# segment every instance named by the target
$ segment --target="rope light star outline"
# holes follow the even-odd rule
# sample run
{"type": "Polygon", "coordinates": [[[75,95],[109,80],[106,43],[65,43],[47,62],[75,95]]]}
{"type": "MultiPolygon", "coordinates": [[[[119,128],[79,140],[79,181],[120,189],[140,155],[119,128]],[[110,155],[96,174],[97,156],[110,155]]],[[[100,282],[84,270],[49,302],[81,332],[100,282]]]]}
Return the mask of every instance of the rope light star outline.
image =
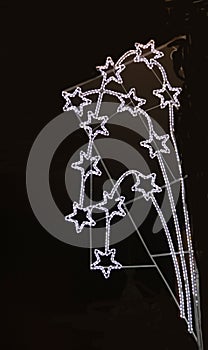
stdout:
{"type": "Polygon", "coordinates": [[[116,248],[110,248],[110,223],[113,216],[117,215],[123,217],[128,215],[151,259],[153,264],[157,269],[167,286],[180,310],[180,317],[186,320],[189,332],[197,339],[193,329],[193,316],[192,299],[197,305],[199,297],[196,276],[196,268],[192,244],[189,215],[186,206],[184,180],[178,151],[174,133],[174,108],[178,109],[180,105],[179,98],[182,89],[178,87],[172,87],[168,79],[166,72],[159,59],[164,56],[163,52],[156,50],[154,40],[150,40],[146,45],[135,43],[135,49],[127,51],[115,64],[111,57],[107,57],[105,65],[96,67],[102,78],[101,87],[84,92],[78,87],[71,93],[63,90],[62,95],[66,100],[64,111],[73,110],[80,122],[80,128],[84,129],[89,139],[87,151],[80,151],[80,160],[72,164],[72,168],[79,170],[81,174],[80,200],[73,203],[73,212],[64,218],[75,225],[76,233],[80,234],[85,225],[89,226],[92,240],[92,227],[97,224],[92,218],[93,209],[99,209],[105,211],[106,224],[105,251],[94,249],[96,260],[90,263],[90,270],[100,270],[106,279],[110,277],[112,271],[126,267],[115,259],[116,253],[116,248]],[[103,175],[98,165],[99,161],[106,168],[96,148],[94,141],[99,133],[104,137],[110,136],[106,125],[112,116],[99,116],[104,94],[115,96],[120,103],[116,113],[127,111],[133,117],[137,116],[142,111],[148,126],[149,138],[139,143],[138,146],[146,148],[150,158],[156,158],[164,180],[164,185],[167,190],[174,223],[177,241],[178,251],[175,250],[171,234],[159,205],[155,194],[161,192],[164,188],[157,186],[156,173],[144,174],[135,169],[127,171],[113,185],[111,192],[104,191],[102,203],[94,205],[84,206],[84,196],[86,179],[91,175],[98,176],[103,175]],[[125,197],[119,195],[118,188],[124,179],[130,175],[135,177],[135,185],[130,189],[134,192],[139,192],[145,201],[151,200],[154,207],[161,221],[166,237],[173,263],[177,284],[179,298],[178,302],[161,272],[153,256],[149,251],[125,204],[125,197]],[[142,63],[154,73],[161,85],[159,89],[153,90],[152,94],[158,98],[159,108],[167,108],[169,115],[169,134],[158,135],[154,129],[151,119],[144,109],[145,99],[137,95],[136,88],[131,88],[128,93],[123,85],[122,73],[130,61],[124,63],[130,56],[135,63],[142,63]],[[177,160],[180,177],[183,211],[185,226],[186,241],[188,246],[188,251],[184,250],[179,222],[175,207],[171,185],[168,177],[166,162],[163,155],[171,152],[167,145],[168,139],[172,142],[177,160]],[[95,111],[89,111],[87,121],[83,122],[83,109],[92,102],[90,98],[91,94],[98,94],[95,111]],[[110,215],[105,205],[108,199],[114,199],[118,209],[110,215]],[[123,87],[124,93],[108,89],[107,85],[113,81],[123,87]],[[77,213],[77,208],[85,214],[87,220],[80,223],[74,219],[77,213]],[[148,193],[141,185],[143,180],[150,181],[152,188],[148,193]],[[90,170],[86,173],[82,167],[83,159],[89,162],[90,170]],[[77,95],[82,100],[80,106],[73,105],[73,99],[77,95]],[[110,264],[106,266],[101,265],[102,257],[110,258],[110,264]],[[150,49],[149,53],[154,54],[153,58],[148,59],[147,55],[142,52],[146,49],[150,49]],[[98,125],[94,130],[90,125],[93,118],[98,125]],[[161,80],[154,70],[156,66],[161,74],[161,80]],[[158,148],[154,139],[161,143],[161,148],[158,148]],[[92,148],[97,152],[97,157],[92,155],[92,148]],[[108,77],[109,69],[115,74],[108,77]],[[189,258],[189,265],[185,259],[185,253],[189,258]],[[126,103],[130,98],[132,106],[126,103]],[[169,98],[165,98],[165,93],[169,98]],[[189,282],[189,272],[191,277],[189,282]]]}

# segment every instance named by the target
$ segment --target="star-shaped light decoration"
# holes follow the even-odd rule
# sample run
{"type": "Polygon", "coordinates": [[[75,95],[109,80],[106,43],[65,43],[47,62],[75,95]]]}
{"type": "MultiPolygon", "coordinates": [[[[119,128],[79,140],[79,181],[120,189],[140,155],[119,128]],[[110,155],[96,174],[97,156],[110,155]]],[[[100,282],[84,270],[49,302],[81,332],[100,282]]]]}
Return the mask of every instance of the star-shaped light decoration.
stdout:
{"type": "Polygon", "coordinates": [[[68,111],[73,110],[77,116],[78,115],[80,118],[83,114],[83,110],[84,106],[91,104],[92,102],[91,100],[85,97],[80,87],[77,87],[74,91],[73,93],[68,92],[64,91],[62,92],[62,96],[65,98],[66,102],[65,106],[63,108],[64,111],[68,111]]]}
{"type": "Polygon", "coordinates": [[[96,224],[96,222],[92,219],[91,214],[91,210],[89,207],[83,208],[79,203],[75,202],[73,204],[73,212],[65,217],[65,220],[69,222],[71,222],[75,224],[76,232],[79,233],[81,232],[85,225],[86,226],[95,226],[96,224]]]}
{"type": "Polygon", "coordinates": [[[110,82],[113,81],[117,83],[121,84],[123,81],[120,74],[125,69],[125,65],[124,64],[116,65],[115,64],[111,57],[107,57],[106,62],[104,66],[98,66],[96,67],[98,71],[102,74],[105,85],[106,85],[110,82]]]}
{"type": "Polygon", "coordinates": [[[71,164],[71,167],[74,169],[81,171],[81,174],[84,178],[86,182],[87,177],[91,175],[95,175],[100,176],[102,175],[102,173],[97,166],[97,165],[101,158],[100,156],[95,156],[93,157],[87,154],[83,151],[80,151],[80,160],[77,162],[71,164]],[[89,168],[90,166],[90,171],[89,169],[86,173],[86,169],[89,168]]]}
{"type": "Polygon", "coordinates": [[[146,44],[135,43],[136,51],[136,55],[134,59],[134,62],[144,62],[148,67],[148,68],[152,69],[154,64],[157,59],[162,57],[164,56],[163,52],[159,51],[155,49],[155,44],[154,40],[151,40],[146,44]],[[148,58],[148,56],[152,55],[153,53],[154,55],[154,57],[148,58]]]}
{"type": "Polygon", "coordinates": [[[142,193],[146,201],[147,201],[151,198],[154,193],[158,193],[162,191],[162,190],[159,186],[155,184],[156,174],[154,173],[152,173],[148,175],[147,176],[142,174],[138,175],[137,178],[135,185],[133,185],[131,189],[136,192],[137,191],[142,193]]]}
{"type": "Polygon", "coordinates": [[[88,119],[86,122],[80,123],[80,127],[85,129],[84,130],[86,131],[88,135],[91,140],[94,140],[98,134],[105,136],[109,136],[109,132],[106,128],[105,125],[107,122],[109,118],[106,116],[99,117],[95,117],[94,113],[92,111],[88,111],[88,119]],[[101,125],[97,126],[95,124],[99,123],[101,125]],[[92,122],[94,121],[95,123],[92,122]]]}
{"type": "Polygon", "coordinates": [[[101,270],[101,271],[106,279],[109,278],[111,270],[116,269],[121,269],[122,267],[122,265],[113,258],[115,258],[116,250],[115,248],[111,249],[106,250],[108,251],[103,252],[97,249],[94,250],[95,255],[97,260],[93,263],[90,266],[92,270],[101,270]],[[101,260],[105,260],[110,260],[110,264],[106,266],[101,265],[101,260]]]}
{"type": "Polygon", "coordinates": [[[177,108],[181,107],[180,106],[180,103],[178,99],[178,96],[182,90],[180,87],[171,87],[170,83],[167,80],[163,85],[161,89],[159,89],[153,90],[153,94],[159,98],[160,98],[160,106],[162,109],[166,107],[167,106],[174,106],[177,108]]]}
{"type": "Polygon", "coordinates": [[[120,197],[115,196],[115,192],[110,194],[106,191],[104,191],[103,194],[103,201],[95,206],[97,207],[95,208],[105,211],[108,217],[108,222],[110,222],[115,215],[123,217],[127,214],[126,213],[122,206],[124,204],[125,198],[124,196],[118,196],[120,197]],[[118,209],[114,210],[109,214],[111,208],[115,206],[116,203],[117,208],[118,209]]]}
{"type": "Polygon", "coordinates": [[[136,92],[135,88],[131,88],[129,92],[126,94],[121,95],[120,94],[119,99],[121,102],[117,109],[117,112],[122,112],[126,111],[130,112],[135,117],[140,109],[140,107],[146,103],[146,100],[138,97],[136,96],[136,92]]]}
{"type": "Polygon", "coordinates": [[[170,153],[170,149],[167,147],[166,142],[168,141],[169,137],[169,135],[167,134],[160,136],[155,132],[153,128],[151,128],[150,133],[150,137],[148,140],[140,142],[140,145],[149,149],[149,152],[150,158],[154,159],[153,158],[161,153],[170,153]]]}

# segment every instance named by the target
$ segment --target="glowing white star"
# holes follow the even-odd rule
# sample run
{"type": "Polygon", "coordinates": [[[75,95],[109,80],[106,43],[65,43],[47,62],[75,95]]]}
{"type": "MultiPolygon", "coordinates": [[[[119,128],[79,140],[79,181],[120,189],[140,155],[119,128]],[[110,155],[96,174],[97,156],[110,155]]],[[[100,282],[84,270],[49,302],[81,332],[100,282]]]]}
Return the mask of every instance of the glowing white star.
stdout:
{"type": "Polygon", "coordinates": [[[64,91],[62,92],[62,96],[66,99],[66,103],[64,107],[63,108],[64,111],[68,111],[73,110],[77,116],[78,115],[80,118],[83,114],[83,110],[84,106],[91,104],[92,102],[91,100],[86,98],[81,90],[80,86],[79,88],[78,86],[73,93],[71,93],[64,91]],[[78,98],[80,99],[80,104],[77,106],[73,100],[73,99],[78,98]]]}
{"type": "Polygon", "coordinates": [[[123,203],[124,205],[125,197],[123,196],[119,196],[119,197],[114,199],[115,193],[110,194],[106,191],[104,191],[103,194],[103,201],[97,205],[96,204],[96,208],[105,211],[108,215],[108,221],[110,222],[115,215],[117,215],[123,217],[127,214],[126,213],[122,207],[123,203]],[[112,204],[116,205],[115,204],[116,201],[117,203],[117,210],[112,211],[109,215],[109,209],[113,206],[112,204]],[[109,207],[109,201],[111,205],[109,207]]]}
{"type": "Polygon", "coordinates": [[[129,92],[127,94],[118,96],[118,97],[121,102],[121,103],[118,107],[117,111],[120,112],[128,111],[129,112],[135,117],[140,109],[140,106],[144,105],[146,103],[146,99],[142,99],[136,96],[136,92],[135,88],[131,88],[129,92]],[[129,100],[131,101],[128,103],[125,102],[129,100]],[[130,106],[130,102],[131,104],[133,106],[130,106]]]}
{"type": "Polygon", "coordinates": [[[113,258],[115,258],[116,250],[115,248],[111,249],[110,249],[105,252],[103,252],[97,249],[94,250],[95,255],[97,260],[93,263],[91,265],[91,269],[96,270],[101,270],[101,271],[106,279],[109,278],[111,270],[116,269],[121,269],[122,267],[122,265],[113,258]],[[108,258],[109,256],[111,264],[107,266],[104,266],[100,265],[101,259],[106,257],[108,258]]]}
{"type": "Polygon", "coordinates": [[[94,140],[98,134],[105,136],[109,136],[109,133],[105,126],[109,118],[107,116],[97,117],[96,118],[92,111],[88,111],[88,120],[85,122],[80,124],[81,127],[85,129],[85,131],[87,131],[89,138],[93,139],[94,140]],[[95,124],[96,123],[100,122],[100,126],[96,127],[93,130],[93,120],[95,124]]]}
{"type": "Polygon", "coordinates": [[[97,165],[101,158],[102,157],[98,156],[91,157],[83,151],[80,151],[80,160],[77,162],[71,164],[71,167],[74,169],[79,170],[81,171],[81,175],[85,177],[83,178],[86,180],[88,176],[93,175],[101,176],[102,174],[102,172],[98,169],[97,165]],[[86,172],[86,170],[89,166],[90,168],[90,170],[86,172]]]}
{"type": "Polygon", "coordinates": [[[134,62],[144,62],[148,67],[148,68],[152,69],[155,61],[159,58],[163,57],[164,56],[163,52],[159,51],[155,49],[155,44],[154,40],[151,40],[146,44],[135,43],[136,51],[136,55],[134,59],[134,62]],[[151,55],[149,54],[154,54],[154,58],[149,58],[148,60],[148,55],[151,55]],[[149,49],[146,53],[146,54],[142,52],[145,50],[149,49]]]}
{"type": "Polygon", "coordinates": [[[136,192],[137,191],[142,193],[145,199],[146,200],[148,201],[155,192],[161,192],[162,190],[160,187],[155,184],[156,174],[154,173],[152,173],[146,176],[142,174],[138,175],[137,178],[137,182],[133,185],[131,189],[136,192]],[[149,186],[150,189],[146,190],[145,190],[144,186],[149,186]]]}
{"type": "Polygon", "coordinates": [[[102,75],[106,86],[109,82],[113,81],[117,83],[121,84],[123,81],[120,74],[125,68],[125,65],[123,64],[119,65],[115,65],[111,57],[107,57],[106,62],[104,66],[97,66],[96,68],[102,75]],[[114,74],[108,77],[109,74],[112,73],[114,74]]]}
{"type": "Polygon", "coordinates": [[[73,205],[73,212],[65,217],[65,220],[69,222],[71,222],[75,224],[76,232],[79,233],[81,232],[85,225],[86,226],[95,226],[96,224],[96,222],[92,219],[91,214],[91,210],[88,206],[87,208],[82,208],[80,204],[76,202],[74,202],[73,205]],[[80,224],[78,219],[77,219],[74,217],[81,215],[79,214],[83,215],[84,214],[86,218],[87,219],[82,220],[81,224],[80,224]]]}
{"type": "Polygon", "coordinates": [[[166,107],[167,105],[172,106],[176,106],[174,107],[179,108],[180,104],[179,99],[178,101],[178,96],[182,90],[183,89],[179,88],[171,87],[170,83],[167,80],[163,85],[161,89],[159,89],[153,90],[153,94],[159,98],[160,98],[161,102],[160,101],[160,106],[162,109],[166,107]],[[165,97],[165,94],[169,96],[167,100],[165,97]],[[171,93],[175,92],[174,93],[174,94],[171,93]]]}
{"type": "Polygon", "coordinates": [[[153,158],[161,153],[170,153],[170,149],[167,147],[166,142],[168,141],[169,137],[169,135],[167,134],[160,136],[151,128],[150,131],[150,137],[148,140],[140,142],[140,145],[149,149],[149,152],[150,158],[154,159],[153,158]],[[159,147],[157,148],[157,142],[158,140],[161,144],[160,149],[159,147]],[[152,147],[152,143],[154,145],[155,143],[155,147],[152,147]],[[158,148],[156,150],[156,151],[153,149],[158,148]]]}

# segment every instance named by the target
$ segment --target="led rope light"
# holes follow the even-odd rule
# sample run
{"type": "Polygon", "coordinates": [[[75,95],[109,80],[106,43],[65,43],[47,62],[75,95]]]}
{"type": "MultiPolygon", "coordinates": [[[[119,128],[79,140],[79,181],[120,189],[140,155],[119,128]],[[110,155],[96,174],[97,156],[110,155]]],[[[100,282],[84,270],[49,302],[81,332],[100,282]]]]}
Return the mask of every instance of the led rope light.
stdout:
{"type": "Polygon", "coordinates": [[[125,196],[115,196],[119,186],[126,176],[133,175],[137,178],[134,186],[132,186],[132,191],[141,192],[145,200],[151,200],[157,212],[162,224],[167,240],[175,271],[180,301],[180,316],[186,319],[186,311],[188,320],[188,329],[190,333],[193,333],[191,300],[187,267],[185,259],[180,227],[173,199],[172,189],[167,174],[164,160],[162,154],[167,154],[171,152],[166,144],[170,139],[173,144],[177,160],[180,176],[185,227],[189,256],[189,265],[191,277],[192,295],[198,300],[196,277],[196,272],[192,244],[188,212],[186,208],[185,195],[185,189],[180,160],[174,134],[174,107],[179,108],[180,104],[178,98],[182,88],[172,87],[169,82],[164,67],[157,60],[164,56],[163,52],[156,50],[154,41],[150,40],[146,45],[135,43],[135,50],[127,51],[115,64],[111,57],[107,57],[105,65],[96,67],[102,76],[101,88],[82,92],[79,86],[71,93],[63,91],[62,96],[67,100],[63,111],[68,111],[73,110],[80,121],[80,128],[83,128],[88,136],[89,140],[87,152],[81,151],[79,161],[72,164],[72,168],[81,172],[80,201],[73,203],[73,212],[65,217],[66,220],[75,224],[76,233],[80,233],[85,226],[95,227],[96,223],[92,218],[92,212],[94,208],[105,211],[106,226],[105,247],[105,252],[95,249],[94,252],[97,260],[89,266],[93,270],[100,270],[106,279],[110,277],[111,270],[116,269],[121,269],[123,265],[115,260],[116,248],[110,249],[110,230],[112,218],[116,215],[123,217],[126,215],[125,196]],[[122,73],[126,66],[123,62],[132,55],[135,63],[143,63],[156,75],[154,71],[154,67],[158,68],[162,76],[161,87],[160,89],[153,90],[152,94],[160,99],[160,109],[168,107],[169,113],[169,130],[170,134],[159,136],[154,130],[149,116],[146,113],[146,117],[149,127],[149,139],[144,141],[140,142],[141,146],[148,148],[151,159],[157,158],[167,190],[174,221],[177,240],[182,269],[183,283],[181,276],[179,265],[170,232],[162,212],[155,197],[154,193],[158,193],[163,190],[155,184],[156,173],[146,175],[142,174],[137,170],[130,170],[126,172],[121,176],[113,187],[110,193],[103,191],[103,201],[93,206],[84,207],[85,181],[90,176],[101,176],[101,172],[97,166],[98,162],[101,160],[100,156],[92,156],[92,148],[95,139],[99,134],[103,136],[109,136],[109,132],[105,126],[109,120],[108,116],[99,117],[99,114],[104,94],[108,94],[117,97],[120,102],[117,113],[127,111],[135,118],[141,110],[141,106],[145,104],[146,100],[137,96],[135,88],[131,88],[129,92],[123,93],[107,89],[106,86],[112,81],[118,84],[123,84],[122,73]],[[83,121],[83,108],[93,102],[87,97],[94,94],[98,94],[98,99],[96,105],[95,111],[88,111],[87,117],[87,121],[83,121]],[[114,200],[117,205],[117,209],[110,213],[107,205],[109,200],[114,200]],[[143,181],[151,181],[151,190],[147,191],[141,186],[143,181]],[[86,216],[81,223],[76,218],[80,212],[86,216]],[[104,267],[101,263],[103,258],[110,260],[110,264],[104,267]],[[78,96],[81,102],[78,107],[72,100],[78,96]],[[186,310],[184,304],[183,282],[185,286],[186,304],[186,310]],[[99,125],[93,129],[92,124],[93,119],[99,125]],[[160,147],[153,148],[152,144],[160,142],[160,147]],[[133,104],[126,103],[129,98],[133,104]],[[148,58],[149,54],[153,54],[153,58],[148,58]],[[90,166],[90,170],[86,172],[85,169],[90,166]],[[151,51],[145,53],[147,49],[151,51]],[[164,96],[168,94],[168,98],[164,96]]]}

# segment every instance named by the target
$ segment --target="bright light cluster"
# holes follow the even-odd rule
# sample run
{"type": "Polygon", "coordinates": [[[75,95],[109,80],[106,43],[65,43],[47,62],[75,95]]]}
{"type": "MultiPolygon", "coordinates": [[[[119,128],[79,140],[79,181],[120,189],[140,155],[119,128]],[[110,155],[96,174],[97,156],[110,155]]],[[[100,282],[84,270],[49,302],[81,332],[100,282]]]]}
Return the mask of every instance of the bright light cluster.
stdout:
{"type": "Polygon", "coordinates": [[[80,122],[80,128],[84,129],[89,139],[87,152],[81,151],[79,160],[71,165],[73,169],[80,171],[81,175],[81,181],[79,203],[73,202],[73,212],[65,217],[67,221],[73,223],[78,234],[87,226],[91,227],[97,225],[92,217],[94,209],[103,211],[105,215],[106,226],[105,245],[105,251],[94,249],[96,260],[89,266],[93,270],[100,270],[106,279],[110,277],[111,271],[123,268],[121,263],[115,261],[116,248],[110,249],[110,235],[111,221],[114,216],[124,217],[129,214],[125,204],[125,197],[119,195],[118,188],[124,179],[131,174],[135,177],[135,183],[130,190],[140,192],[146,201],[151,200],[154,207],[161,221],[167,240],[175,272],[178,290],[179,300],[180,316],[187,319],[189,333],[193,332],[191,293],[197,300],[196,274],[188,213],[186,207],[184,185],[180,160],[174,134],[174,108],[179,108],[180,104],[178,98],[181,88],[171,86],[164,68],[158,60],[164,56],[163,52],[156,50],[154,41],[150,40],[146,45],[135,43],[135,49],[127,51],[115,64],[111,57],[107,57],[105,65],[96,67],[102,77],[100,88],[83,92],[79,86],[71,93],[63,90],[62,94],[66,101],[63,111],[74,111],[80,122]],[[149,69],[154,71],[155,66],[162,76],[161,88],[151,91],[159,100],[161,110],[168,107],[169,117],[169,134],[158,135],[153,127],[150,117],[145,113],[149,128],[149,139],[140,142],[137,146],[147,148],[150,159],[157,158],[167,191],[174,222],[175,232],[177,238],[178,252],[175,251],[172,236],[156,198],[157,194],[163,190],[156,183],[156,173],[143,174],[137,170],[130,170],[124,173],[117,181],[110,192],[104,191],[102,201],[95,205],[84,206],[85,184],[88,176],[101,176],[103,172],[99,169],[100,155],[92,156],[94,141],[99,134],[105,137],[110,136],[107,128],[108,116],[99,116],[104,94],[108,94],[116,97],[120,103],[117,109],[117,113],[128,112],[134,117],[138,115],[146,101],[143,97],[138,96],[135,88],[131,88],[128,93],[124,88],[124,93],[108,89],[107,86],[111,81],[123,87],[123,79],[122,75],[126,67],[126,59],[131,57],[134,64],[143,63],[149,69]],[[180,176],[185,230],[189,253],[189,265],[185,259],[184,248],[182,238],[182,234],[177,213],[175,208],[171,186],[168,178],[163,156],[171,153],[167,142],[172,142],[177,159],[180,176]],[[94,94],[98,95],[95,111],[88,111],[87,120],[83,121],[83,109],[93,101],[88,97],[94,94]],[[108,207],[109,201],[115,202],[116,210],[110,212],[108,207]],[[104,266],[101,261],[105,258],[108,264],[104,266]],[[80,100],[79,106],[75,102],[75,97],[80,100]],[[78,217],[81,212],[83,218],[81,222],[78,217]],[[97,127],[93,129],[93,121],[96,122],[97,127]],[[189,271],[191,276],[191,281],[189,281],[189,271]],[[176,254],[179,254],[179,261],[176,254]],[[126,102],[130,100],[131,104],[126,102]]]}

